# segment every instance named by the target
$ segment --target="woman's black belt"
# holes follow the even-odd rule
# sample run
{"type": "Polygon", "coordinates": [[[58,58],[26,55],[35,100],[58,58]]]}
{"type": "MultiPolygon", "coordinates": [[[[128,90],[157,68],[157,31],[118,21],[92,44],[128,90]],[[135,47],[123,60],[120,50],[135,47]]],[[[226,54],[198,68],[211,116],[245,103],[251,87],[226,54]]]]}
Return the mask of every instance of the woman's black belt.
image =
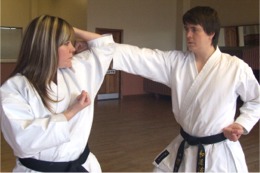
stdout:
{"type": "Polygon", "coordinates": [[[88,145],[87,145],[82,153],[79,158],[73,161],[63,162],[54,162],[38,160],[33,158],[19,158],[19,161],[26,167],[32,170],[33,170],[41,172],[88,172],[82,165],[87,159],[90,152],[88,145]]]}
{"type": "Polygon", "coordinates": [[[212,144],[220,142],[226,139],[226,138],[223,133],[222,133],[215,135],[204,137],[197,137],[191,136],[187,133],[181,128],[180,134],[184,139],[181,143],[178,149],[178,151],[175,162],[174,168],[173,172],[178,172],[183,157],[184,151],[185,142],[186,142],[190,145],[196,145],[198,146],[197,163],[196,172],[204,172],[205,170],[205,150],[203,144],[207,145],[208,144],[212,144]]]}

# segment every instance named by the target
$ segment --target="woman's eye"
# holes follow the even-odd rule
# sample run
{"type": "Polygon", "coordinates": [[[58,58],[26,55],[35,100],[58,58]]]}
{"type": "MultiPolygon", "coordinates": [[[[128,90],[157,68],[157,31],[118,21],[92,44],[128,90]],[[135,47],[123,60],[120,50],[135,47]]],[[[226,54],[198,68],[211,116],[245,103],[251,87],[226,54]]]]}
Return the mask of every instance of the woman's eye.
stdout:
{"type": "Polygon", "coordinates": [[[68,46],[70,43],[70,41],[67,41],[63,44],[66,45],[68,46]]]}

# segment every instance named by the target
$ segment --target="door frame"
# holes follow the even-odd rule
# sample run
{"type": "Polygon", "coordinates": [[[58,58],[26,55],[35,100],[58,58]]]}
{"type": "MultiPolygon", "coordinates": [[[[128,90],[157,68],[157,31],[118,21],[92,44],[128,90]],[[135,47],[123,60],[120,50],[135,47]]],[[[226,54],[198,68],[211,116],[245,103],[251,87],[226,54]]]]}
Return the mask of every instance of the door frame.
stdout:
{"type": "MultiPolygon", "coordinates": [[[[114,41],[117,43],[122,43],[123,41],[123,31],[122,29],[118,29],[104,28],[99,28],[99,27],[95,29],[95,32],[99,34],[112,34],[113,36],[114,41]]],[[[117,71],[119,76],[118,86],[119,88],[118,99],[121,99],[122,98],[121,91],[121,71],[117,71]]],[[[107,97],[110,98],[110,96],[107,97]]],[[[113,64],[113,61],[112,62],[113,64]]]]}

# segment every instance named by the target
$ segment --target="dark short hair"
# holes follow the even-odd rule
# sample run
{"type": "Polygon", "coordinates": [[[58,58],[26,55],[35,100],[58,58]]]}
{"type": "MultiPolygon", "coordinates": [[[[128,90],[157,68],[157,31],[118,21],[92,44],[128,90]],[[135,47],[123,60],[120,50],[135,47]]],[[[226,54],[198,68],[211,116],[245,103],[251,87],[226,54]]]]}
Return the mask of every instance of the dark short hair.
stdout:
{"type": "Polygon", "coordinates": [[[183,16],[183,24],[186,25],[188,24],[201,25],[206,33],[209,35],[213,33],[215,33],[214,38],[213,36],[212,43],[215,48],[217,47],[220,30],[220,26],[221,26],[219,18],[217,13],[213,8],[205,6],[197,6],[187,11],[183,16]]]}

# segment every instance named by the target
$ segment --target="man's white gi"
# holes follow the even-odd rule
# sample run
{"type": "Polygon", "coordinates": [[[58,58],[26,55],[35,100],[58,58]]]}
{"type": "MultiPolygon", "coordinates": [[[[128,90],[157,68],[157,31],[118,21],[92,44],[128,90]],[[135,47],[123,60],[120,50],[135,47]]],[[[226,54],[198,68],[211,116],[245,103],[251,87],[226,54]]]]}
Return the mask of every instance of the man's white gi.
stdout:
{"type": "MultiPolygon", "coordinates": [[[[106,45],[102,50],[109,50],[112,48],[105,44],[111,41],[105,37],[90,41],[89,46],[90,50],[85,51],[73,57],[72,64],[72,68],[57,69],[57,85],[53,82],[50,87],[53,98],[61,101],[53,104],[52,102],[52,107],[56,114],[53,114],[44,106],[37,92],[32,87],[24,75],[18,74],[10,79],[1,86],[1,128],[4,136],[9,145],[11,146],[16,157],[25,158],[31,157],[36,159],[55,162],[76,160],[83,151],[88,141],[93,121],[94,101],[96,95],[103,81],[105,75],[112,59],[111,51],[105,51],[98,53],[97,49],[106,45]],[[62,113],[73,103],[83,89],[90,94],[91,104],[76,115],[68,122],[62,113]]],[[[101,172],[100,166],[95,156],[90,152],[87,161],[82,165],[90,172],[101,172]]],[[[36,172],[24,167],[17,159],[16,166],[13,171],[17,172],[36,172]]]]}
{"type": "MultiPolygon", "coordinates": [[[[235,121],[240,124],[245,128],[247,134],[258,121],[260,116],[260,89],[259,84],[254,76],[250,67],[244,62],[238,58],[221,52],[218,47],[209,59],[199,74],[197,70],[194,54],[190,52],[153,50],[145,48],[141,49],[135,46],[115,44],[115,53],[113,56],[113,69],[122,70],[126,72],[139,75],[164,84],[171,88],[172,104],[172,110],[176,120],[184,130],[184,131],[193,136],[202,137],[214,135],[223,132],[223,128],[227,127],[235,121]],[[239,117],[235,119],[236,106],[238,95],[243,100],[244,104],[240,109],[240,113],[239,117]]],[[[210,145],[204,145],[206,155],[205,172],[248,172],[247,167],[243,151],[239,142],[232,142],[227,140],[210,145]]],[[[168,155],[158,164],[154,161],[155,169],[168,172],[172,172],[174,166],[176,154],[179,146],[183,139],[179,134],[166,148],[170,154],[168,155]]],[[[198,148],[195,146],[189,146],[186,144],[183,161],[179,169],[180,172],[195,172],[198,148]]]]}

